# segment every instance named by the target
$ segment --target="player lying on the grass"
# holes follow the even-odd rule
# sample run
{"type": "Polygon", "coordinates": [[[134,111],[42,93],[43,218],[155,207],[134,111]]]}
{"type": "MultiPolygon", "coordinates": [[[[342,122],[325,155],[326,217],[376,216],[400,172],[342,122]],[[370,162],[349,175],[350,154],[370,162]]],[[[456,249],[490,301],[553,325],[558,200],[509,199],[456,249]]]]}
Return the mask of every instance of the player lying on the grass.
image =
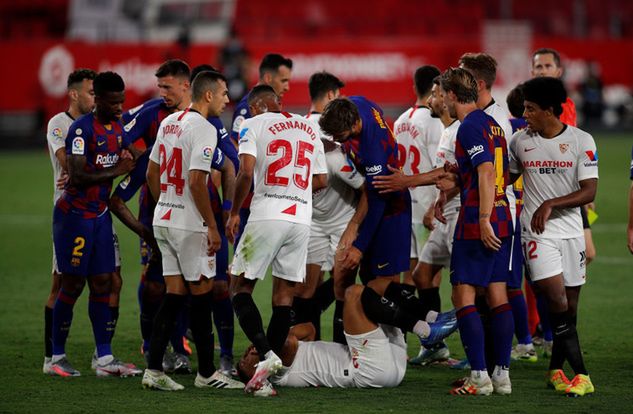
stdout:
{"type": "Polygon", "coordinates": [[[511,143],[511,171],[515,180],[522,172],[524,181],[524,208],[521,218],[523,229],[523,245],[530,277],[537,291],[546,296],[554,340],[547,381],[549,386],[572,396],[581,396],[595,391],[585,366],[576,328],[578,303],[581,287],[585,282],[586,263],[584,234],[579,208],[593,201],[596,193],[598,181],[598,155],[592,136],[577,128],[562,123],[559,119],[567,94],[561,80],[549,77],[540,77],[525,82],[522,87],[525,101],[525,116],[529,130],[518,131],[511,143]],[[576,375],[570,382],[562,370],[566,359],[576,375]]]}
{"type": "MultiPolygon", "coordinates": [[[[367,287],[360,285],[352,285],[346,289],[343,317],[347,345],[325,341],[309,342],[300,341],[295,331],[289,334],[280,354],[284,367],[268,379],[275,385],[293,387],[304,387],[315,386],[353,388],[369,388],[394,387],[400,384],[405,374],[407,362],[407,348],[403,332],[412,332],[419,336],[424,344],[431,345],[440,341],[456,330],[456,322],[453,311],[444,314],[430,313],[428,322],[415,317],[404,309],[406,305],[391,301],[383,296],[391,282],[383,277],[370,282],[367,287]]],[[[255,347],[251,345],[245,352],[238,365],[238,373],[246,381],[254,375],[259,356],[255,347]]],[[[268,385],[269,392],[262,395],[275,395],[274,390],[268,385]]]]}

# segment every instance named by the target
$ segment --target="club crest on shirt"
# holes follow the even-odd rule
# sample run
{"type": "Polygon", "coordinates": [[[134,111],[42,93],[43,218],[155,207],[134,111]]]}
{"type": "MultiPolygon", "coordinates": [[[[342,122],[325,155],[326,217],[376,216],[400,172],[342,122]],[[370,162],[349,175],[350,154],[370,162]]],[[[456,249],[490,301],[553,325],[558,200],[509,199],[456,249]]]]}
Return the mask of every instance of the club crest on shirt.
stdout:
{"type": "Polygon", "coordinates": [[[84,142],[83,138],[79,137],[75,137],[72,142],[72,154],[79,155],[83,155],[84,153],[84,142]]]}
{"type": "Polygon", "coordinates": [[[560,153],[566,153],[569,147],[569,144],[567,143],[563,143],[559,144],[560,153]]]}

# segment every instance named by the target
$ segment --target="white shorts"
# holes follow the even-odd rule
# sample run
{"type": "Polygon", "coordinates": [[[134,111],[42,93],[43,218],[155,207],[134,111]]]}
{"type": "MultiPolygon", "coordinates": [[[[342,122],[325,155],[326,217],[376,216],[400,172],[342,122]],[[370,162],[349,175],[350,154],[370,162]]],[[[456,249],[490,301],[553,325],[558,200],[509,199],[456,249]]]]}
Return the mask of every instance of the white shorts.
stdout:
{"type": "Polygon", "coordinates": [[[261,221],[249,221],[246,225],[234,255],[230,270],[231,274],[236,275],[244,274],[247,279],[258,279],[263,280],[271,263],[273,276],[292,282],[303,282],[305,278],[307,253],[310,234],[310,226],[281,220],[265,220],[261,221]]]}
{"type": "Polygon", "coordinates": [[[410,258],[415,259],[419,258],[425,244],[429,237],[430,231],[421,223],[412,223],[411,242],[410,258]]]}
{"type": "Polygon", "coordinates": [[[352,362],[355,369],[353,377],[355,386],[361,388],[371,388],[394,387],[400,384],[405,375],[407,363],[407,347],[402,333],[399,329],[382,325],[373,331],[358,335],[345,334],[352,358],[352,362]]]}
{"type": "Polygon", "coordinates": [[[447,267],[450,265],[454,235],[458,214],[446,215],[447,224],[434,220],[435,228],[430,234],[419,257],[419,262],[447,267]]]}
{"type": "Polygon", "coordinates": [[[562,273],[565,285],[571,287],[585,284],[586,267],[585,244],[584,237],[580,237],[571,239],[546,239],[532,238],[524,235],[522,239],[522,243],[524,254],[524,258],[531,281],[537,281],[552,277],[562,273]]]}
{"type": "Polygon", "coordinates": [[[322,226],[313,222],[310,232],[307,257],[307,264],[311,264],[320,265],[322,271],[331,271],[333,268],[336,250],[341,237],[348,223],[343,223],[336,226],[322,226]]]}
{"type": "Polygon", "coordinates": [[[207,256],[207,236],[206,232],[196,232],[159,226],[154,226],[154,234],[161,253],[162,258],[163,276],[167,277],[171,276],[182,275],[186,281],[192,282],[196,282],[200,280],[202,276],[208,278],[212,278],[216,275],[215,262],[215,255],[211,256],[207,256]]]}
{"type": "Polygon", "coordinates": [[[52,272],[55,273],[59,273],[59,270],[57,264],[55,249],[55,246],[53,242],[53,246],[52,267],[52,272]]]}

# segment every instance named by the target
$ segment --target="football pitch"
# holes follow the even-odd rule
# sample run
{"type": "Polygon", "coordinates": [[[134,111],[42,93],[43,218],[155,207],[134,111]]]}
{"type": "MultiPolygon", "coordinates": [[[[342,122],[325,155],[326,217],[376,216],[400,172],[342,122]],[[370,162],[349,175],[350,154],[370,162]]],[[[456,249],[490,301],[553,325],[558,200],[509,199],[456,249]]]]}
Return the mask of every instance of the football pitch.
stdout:
{"type": "MultiPolygon", "coordinates": [[[[194,375],[174,377],[187,388],[177,394],[142,390],[140,378],[96,378],[89,366],[94,344],[87,312],[87,288],[77,303],[67,349],[70,361],[83,373],[79,378],[48,377],[42,374],[43,350],[43,309],[50,285],[51,253],[52,173],[48,154],[44,151],[0,153],[0,182],[4,200],[0,205],[0,412],[59,413],[86,412],[139,413],[176,412],[245,413],[298,412],[303,413],[332,412],[402,412],[439,413],[456,412],[517,413],[624,413],[633,411],[631,387],[633,379],[633,257],[626,248],[626,234],[629,165],[633,135],[596,135],[600,161],[600,179],[596,203],[599,217],[593,228],[598,257],[588,270],[588,282],[582,291],[579,318],[579,335],[596,393],[590,397],[572,399],[557,395],[545,388],[546,362],[541,358],[537,363],[515,362],[511,366],[512,396],[452,397],[448,393],[452,381],[467,374],[443,366],[409,367],[403,383],[395,389],[360,390],[322,389],[278,389],[279,396],[274,398],[254,398],[232,390],[200,390],[193,386],[194,375]]],[[[140,273],[137,238],[115,219],[121,244],[124,284],[121,298],[120,317],[112,348],[116,356],[143,366],[136,292],[140,273]]],[[[270,277],[257,285],[255,295],[266,324],[270,315],[270,277]]],[[[246,339],[236,322],[235,354],[239,356],[246,346],[246,339]]],[[[456,333],[447,340],[455,358],[464,356],[456,333]]],[[[324,339],[331,338],[331,308],[322,318],[324,339]]],[[[442,288],[443,309],[450,307],[449,285],[445,278],[442,288]]],[[[409,356],[418,352],[418,341],[409,334],[409,356]]]]}

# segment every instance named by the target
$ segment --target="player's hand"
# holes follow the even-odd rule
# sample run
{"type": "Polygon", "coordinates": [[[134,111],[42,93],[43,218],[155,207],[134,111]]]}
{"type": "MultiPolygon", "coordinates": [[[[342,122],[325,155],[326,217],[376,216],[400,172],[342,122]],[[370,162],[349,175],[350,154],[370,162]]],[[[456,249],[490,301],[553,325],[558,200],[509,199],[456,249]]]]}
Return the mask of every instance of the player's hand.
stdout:
{"type": "Polygon", "coordinates": [[[629,251],[633,254],[633,227],[628,227],[627,229],[628,247],[629,251]]]}
{"type": "Polygon", "coordinates": [[[226,235],[228,240],[232,243],[234,243],[238,232],[239,232],[240,218],[238,214],[230,215],[226,224],[226,235]]]}
{"type": "Polygon", "coordinates": [[[595,211],[596,211],[595,204],[595,202],[591,202],[585,205],[587,208],[588,209],[595,211]]]}
{"type": "Polygon", "coordinates": [[[447,201],[446,193],[442,192],[441,191],[434,205],[434,209],[433,213],[435,218],[442,223],[446,225],[447,221],[443,213],[444,211],[444,207],[447,201]]]}
{"type": "Polygon", "coordinates": [[[56,182],[56,188],[61,190],[64,189],[69,180],[69,176],[67,172],[66,171],[62,171],[60,175],[60,176],[56,182]]]}
{"type": "Polygon", "coordinates": [[[458,184],[458,178],[457,174],[450,172],[446,172],[441,174],[436,181],[436,187],[441,191],[446,192],[455,188],[457,188],[458,184]]]}
{"type": "Polygon", "coordinates": [[[225,229],[226,229],[230,215],[230,211],[223,210],[222,213],[222,224],[225,229]]]}
{"type": "Polygon", "coordinates": [[[548,201],[544,201],[541,205],[534,213],[532,217],[531,223],[531,227],[532,231],[538,234],[542,234],[545,229],[545,223],[549,218],[552,212],[552,209],[548,201]]]}
{"type": "Polygon", "coordinates": [[[340,267],[343,271],[349,271],[354,269],[358,267],[362,258],[362,252],[355,247],[350,245],[342,251],[338,258],[340,267]]]}
{"type": "Polygon", "coordinates": [[[434,230],[435,226],[434,225],[434,213],[435,205],[433,205],[429,207],[429,208],[426,212],[423,217],[423,224],[425,228],[426,228],[430,231],[434,230]]]}
{"type": "Polygon", "coordinates": [[[480,227],[481,240],[486,248],[496,251],[500,249],[501,245],[501,241],[495,234],[491,224],[488,219],[482,219],[479,221],[480,227]]]}
{"type": "Polygon", "coordinates": [[[135,165],[135,163],[133,159],[127,158],[120,158],[115,167],[117,170],[117,175],[123,175],[128,173],[132,171],[135,165]]]}
{"type": "Polygon", "coordinates": [[[123,149],[120,156],[121,158],[134,160],[134,157],[130,151],[126,149],[123,149]]]}
{"type": "Polygon", "coordinates": [[[221,244],[221,237],[218,231],[216,226],[209,226],[207,233],[207,256],[211,256],[220,250],[221,244]]]}
{"type": "Polygon", "coordinates": [[[350,221],[347,226],[345,230],[341,236],[338,243],[337,250],[345,250],[349,246],[356,240],[358,232],[359,224],[354,222],[350,221]]]}
{"type": "Polygon", "coordinates": [[[387,168],[393,173],[390,175],[380,175],[373,177],[372,183],[375,188],[379,189],[379,193],[383,194],[391,192],[400,191],[406,189],[408,186],[407,180],[408,176],[403,173],[400,169],[394,168],[388,165],[387,168]]]}

